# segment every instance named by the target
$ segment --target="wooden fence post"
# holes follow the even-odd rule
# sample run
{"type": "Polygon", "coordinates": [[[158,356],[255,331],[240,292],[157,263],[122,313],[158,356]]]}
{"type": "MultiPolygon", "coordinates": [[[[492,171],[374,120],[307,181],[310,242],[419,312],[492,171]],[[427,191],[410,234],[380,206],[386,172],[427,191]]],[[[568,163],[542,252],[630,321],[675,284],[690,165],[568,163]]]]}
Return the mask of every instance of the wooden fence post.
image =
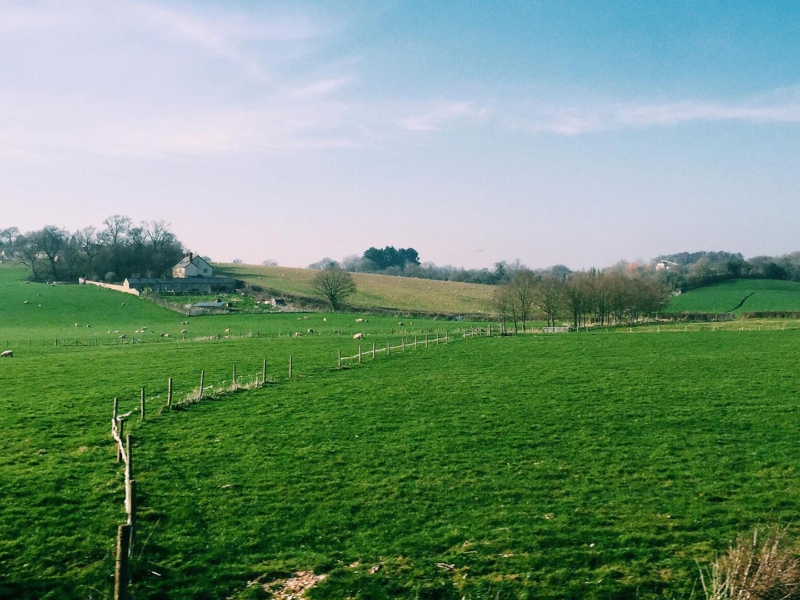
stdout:
{"type": "MultiPolygon", "coordinates": [[[[118,435],[120,440],[124,440],[124,432],[125,426],[124,428],[125,421],[118,421],[118,435]]],[[[121,442],[117,442],[117,463],[122,462],[122,453],[121,442]]]]}
{"type": "Polygon", "coordinates": [[[417,348],[417,336],[415,336],[414,339],[414,349],[416,352],[417,348]]]}
{"type": "Polygon", "coordinates": [[[145,389],[143,386],[141,389],[141,423],[145,422],[146,418],[145,399],[145,389]]]}
{"type": "Polygon", "coordinates": [[[263,360],[262,371],[262,385],[264,385],[265,384],[266,376],[267,363],[266,359],[263,360]]]}
{"type": "Polygon", "coordinates": [[[445,331],[445,342],[446,344],[449,343],[449,336],[447,331],[445,331]]]}
{"type": "Polygon", "coordinates": [[[428,334],[426,334],[425,337],[425,347],[428,348],[428,334]]]}
{"type": "Polygon", "coordinates": [[[201,370],[200,387],[199,395],[198,399],[202,399],[203,395],[204,387],[204,370],[201,370]]]}
{"type": "Polygon", "coordinates": [[[235,391],[237,382],[236,379],[236,366],[237,365],[233,364],[232,379],[232,387],[235,391]]]}
{"type": "Polygon", "coordinates": [[[437,330],[436,339],[436,346],[440,345],[439,344],[439,334],[437,330]]]}
{"type": "Polygon", "coordinates": [[[113,402],[112,417],[112,423],[116,423],[116,419],[118,412],[118,398],[114,398],[113,402]]]}
{"type": "Polygon", "coordinates": [[[403,354],[405,351],[405,338],[402,338],[401,346],[403,354]]]}
{"type": "Polygon", "coordinates": [[[337,368],[341,369],[341,350],[339,349],[337,349],[337,368]]]}
{"type": "Polygon", "coordinates": [[[129,558],[133,556],[133,552],[136,526],[136,480],[130,480],[130,511],[128,514],[128,522],[130,526],[129,543],[129,558]]]}
{"type": "Polygon", "coordinates": [[[132,456],[131,449],[132,445],[130,433],[125,436],[125,449],[127,457],[127,460],[125,464],[125,477],[128,482],[132,479],[132,456]]]}
{"type": "Polygon", "coordinates": [[[290,355],[289,360],[289,365],[288,374],[290,380],[292,378],[293,362],[292,355],[290,355]]]}
{"type": "Polygon", "coordinates": [[[128,579],[128,564],[130,525],[125,524],[118,527],[118,533],[116,554],[114,593],[114,600],[126,600],[128,597],[127,591],[128,579]]]}
{"type": "Polygon", "coordinates": [[[171,376],[169,379],[168,377],[168,394],[167,405],[168,409],[171,409],[173,396],[173,380],[171,376]]]}
{"type": "Polygon", "coordinates": [[[358,363],[361,364],[362,362],[362,347],[363,346],[359,345],[358,350],[358,363]]]}
{"type": "Polygon", "coordinates": [[[376,357],[376,344],[374,341],[372,344],[372,358],[375,359],[376,357]]]}
{"type": "Polygon", "coordinates": [[[390,354],[391,347],[390,343],[391,344],[390,340],[388,341],[387,342],[387,356],[391,355],[390,354]]]}

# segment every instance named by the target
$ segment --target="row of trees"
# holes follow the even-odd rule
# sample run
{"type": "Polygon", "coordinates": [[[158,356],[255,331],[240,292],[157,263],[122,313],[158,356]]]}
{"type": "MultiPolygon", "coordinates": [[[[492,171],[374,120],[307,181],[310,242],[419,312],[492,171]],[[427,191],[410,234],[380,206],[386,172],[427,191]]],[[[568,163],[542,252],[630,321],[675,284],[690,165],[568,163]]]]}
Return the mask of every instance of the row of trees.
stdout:
{"type": "Polygon", "coordinates": [[[526,323],[536,317],[544,317],[550,327],[558,322],[568,321],[575,328],[591,323],[602,324],[629,322],[655,317],[670,298],[670,288],[653,277],[631,276],[637,271],[614,269],[603,271],[574,272],[562,277],[550,274],[538,275],[528,269],[517,271],[510,282],[497,288],[493,300],[493,306],[504,322],[511,321],[516,332],[520,326],[525,331],[526,323]]]}
{"type": "Polygon", "coordinates": [[[184,255],[184,247],[164,221],[150,221],[134,225],[130,217],[115,215],[104,220],[102,230],[89,226],[72,233],[53,225],[48,225],[40,230],[21,233],[15,226],[0,231],[0,251],[16,258],[30,269],[30,279],[36,281],[75,281],[79,278],[98,279],[109,281],[121,281],[127,277],[167,277],[171,275],[171,269],[184,255]]]}
{"type": "Polygon", "coordinates": [[[800,281],[800,251],[780,256],[757,256],[746,259],[739,253],[699,251],[690,253],[681,253],[658,256],[653,262],[663,267],[660,273],[661,279],[673,287],[685,290],[724,280],[744,277],[800,281]]]}

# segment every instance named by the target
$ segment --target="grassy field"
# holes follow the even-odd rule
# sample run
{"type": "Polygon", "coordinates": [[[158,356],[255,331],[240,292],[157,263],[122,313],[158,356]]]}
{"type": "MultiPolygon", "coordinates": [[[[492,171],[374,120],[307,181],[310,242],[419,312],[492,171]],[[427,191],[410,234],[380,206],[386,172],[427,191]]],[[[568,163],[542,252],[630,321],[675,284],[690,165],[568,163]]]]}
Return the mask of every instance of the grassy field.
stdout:
{"type": "MultiPolygon", "coordinates": [[[[353,273],[358,291],[346,300],[348,304],[358,308],[381,308],[404,311],[421,311],[430,313],[479,315],[490,311],[490,302],[495,286],[410,278],[404,278],[373,274],[353,273]]],[[[319,271],[284,267],[268,267],[234,264],[214,265],[220,273],[243,280],[250,284],[285,294],[309,298],[316,298],[310,282],[319,271]]]]}
{"type": "Polygon", "coordinates": [[[796,282],[772,280],[744,279],[725,282],[689,291],[673,298],[665,312],[733,313],[779,311],[791,312],[800,311],[800,283],[796,282]]]}
{"type": "MultiPolygon", "coordinates": [[[[337,371],[336,350],[355,354],[358,342],[330,331],[298,338],[272,335],[202,341],[87,346],[19,345],[13,358],[0,361],[0,598],[109,598],[117,523],[123,522],[122,468],[115,463],[109,423],[112,397],[120,397],[122,413],[137,408],[140,387],[146,387],[149,420],[132,427],[140,522],[136,552],[136,598],[254,598],[266,596],[248,582],[260,577],[263,584],[308,568],[329,575],[309,596],[317,598],[690,598],[698,583],[698,567],[756,524],[790,523],[800,507],[797,388],[795,377],[800,331],[792,328],[737,331],[686,328],[617,329],[565,335],[459,340],[453,323],[430,321],[433,327],[449,326],[457,344],[400,352],[337,371]],[[266,357],[271,384],[162,414],[168,377],[174,377],[176,398],[193,391],[204,368],[207,386],[229,384],[233,363],[245,377],[259,372],[266,357]],[[288,355],[294,356],[294,379],[286,379],[288,355]]],[[[6,311],[0,325],[0,340],[10,328],[44,336],[73,327],[79,311],[90,322],[171,325],[179,316],[134,298],[123,308],[118,293],[75,286],[38,286],[18,283],[0,287],[6,309],[10,293],[56,301],[32,313],[6,311]],[[91,294],[83,303],[45,294],[91,294]]],[[[200,331],[245,330],[237,324],[279,315],[234,315],[199,319],[200,331]]],[[[383,330],[370,318],[366,345],[400,342],[397,319],[387,319],[383,330]]],[[[334,318],[354,327],[354,315],[317,315],[313,327],[332,327],[334,318]]],[[[15,295],[15,311],[29,310],[15,295]]]]}
{"type": "Polygon", "coordinates": [[[54,345],[57,338],[63,344],[104,345],[121,343],[120,335],[125,335],[127,343],[133,339],[149,342],[171,343],[177,339],[226,335],[226,328],[233,335],[287,336],[299,332],[308,336],[308,328],[313,329],[315,336],[345,335],[362,332],[370,335],[395,332],[407,335],[422,335],[463,325],[437,319],[399,318],[388,316],[369,315],[365,323],[355,323],[360,315],[320,313],[251,313],[190,317],[159,307],[145,299],[93,286],[65,285],[50,285],[25,282],[26,269],[4,263],[0,268],[0,348],[54,345]],[[162,338],[162,334],[169,334],[169,339],[162,338]]]}

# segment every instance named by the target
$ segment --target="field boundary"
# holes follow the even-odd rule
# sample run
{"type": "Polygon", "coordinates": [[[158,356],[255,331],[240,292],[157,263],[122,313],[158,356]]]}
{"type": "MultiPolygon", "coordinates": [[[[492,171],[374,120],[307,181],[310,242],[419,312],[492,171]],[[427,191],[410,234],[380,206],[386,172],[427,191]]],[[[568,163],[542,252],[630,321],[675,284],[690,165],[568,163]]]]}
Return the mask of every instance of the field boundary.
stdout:
{"type": "MultiPolygon", "coordinates": [[[[132,566],[136,524],[136,482],[133,476],[132,459],[133,440],[130,433],[125,433],[125,423],[131,419],[135,410],[119,415],[119,398],[114,398],[111,423],[111,436],[115,442],[116,462],[124,465],[124,509],[127,522],[118,525],[113,600],[126,600],[131,598],[130,589],[133,584],[133,571],[132,566]]],[[[278,380],[267,378],[267,360],[263,358],[261,374],[250,375],[249,381],[241,382],[235,363],[232,368],[232,381],[229,385],[205,386],[205,370],[201,370],[199,386],[177,401],[173,401],[173,378],[169,377],[167,401],[159,410],[157,414],[179,408],[186,408],[203,400],[219,399],[239,392],[262,388],[269,383],[280,384],[278,380]]],[[[377,349],[373,342],[372,357],[376,358],[378,353],[385,352],[388,357],[393,349],[405,352],[406,347],[417,349],[418,345],[449,345],[460,337],[464,340],[482,336],[492,338],[492,328],[462,328],[461,336],[452,337],[446,330],[443,337],[437,332],[435,339],[429,339],[427,334],[422,342],[415,337],[414,343],[407,343],[404,336],[399,346],[392,346],[390,340],[385,348],[377,349]]],[[[140,422],[143,426],[147,421],[146,390],[142,386],[140,394],[140,422]]],[[[337,370],[342,371],[342,361],[358,359],[360,364],[364,355],[359,345],[359,354],[349,357],[342,357],[341,350],[337,350],[337,370]]],[[[294,378],[294,356],[289,354],[287,380],[294,378]]]]}

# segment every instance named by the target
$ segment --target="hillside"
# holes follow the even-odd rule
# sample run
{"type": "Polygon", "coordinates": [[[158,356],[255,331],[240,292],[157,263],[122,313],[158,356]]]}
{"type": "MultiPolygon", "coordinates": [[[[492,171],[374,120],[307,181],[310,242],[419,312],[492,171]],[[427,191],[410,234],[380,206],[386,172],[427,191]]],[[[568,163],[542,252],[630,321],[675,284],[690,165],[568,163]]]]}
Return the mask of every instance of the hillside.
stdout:
{"type": "Polygon", "coordinates": [[[738,314],[756,312],[783,311],[788,312],[800,311],[800,283],[791,281],[756,279],[741,279],[723,282],[689,291],[673,298],[665,312],[727,313],[732,312],[738,314]]]}
{"type": "MultiPolygon", "coordinates": [[[[493,286],[362,273],[353,273],[358,291],[347,299],[347,304],[357,309],[384,309],[445,314],[469,314],[478,315],[489,312],[489,305],[494,290],[493,286]]],[[[271,267],[237,264],[214,264],[216,273],[237,278],[253,286],[258,286],[271,294],[289,295],[318,301],[311,284],[314,277],[319,271],[286,267],[271,267]]]]}

